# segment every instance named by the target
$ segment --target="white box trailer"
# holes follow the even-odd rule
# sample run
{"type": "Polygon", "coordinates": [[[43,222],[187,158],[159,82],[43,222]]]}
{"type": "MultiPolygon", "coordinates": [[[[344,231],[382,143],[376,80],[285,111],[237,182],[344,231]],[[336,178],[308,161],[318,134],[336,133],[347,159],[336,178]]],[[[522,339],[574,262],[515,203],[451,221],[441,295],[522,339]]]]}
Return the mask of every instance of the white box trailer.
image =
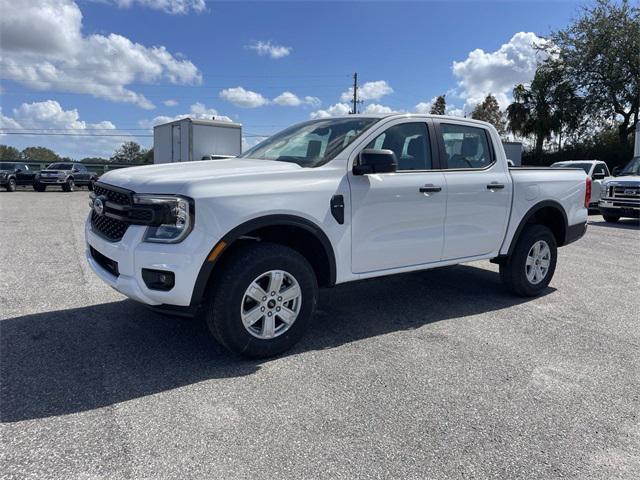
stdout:
{"type": "Polygon", "coordinates": [[[204,157],[213,158],[219,157],[223,158],[237,156],[241,154],[242,134],[242,125],[237,123],[222,121],[186,118],[154,126],[154,163],[168,163],[200,160],[204,157]]]}

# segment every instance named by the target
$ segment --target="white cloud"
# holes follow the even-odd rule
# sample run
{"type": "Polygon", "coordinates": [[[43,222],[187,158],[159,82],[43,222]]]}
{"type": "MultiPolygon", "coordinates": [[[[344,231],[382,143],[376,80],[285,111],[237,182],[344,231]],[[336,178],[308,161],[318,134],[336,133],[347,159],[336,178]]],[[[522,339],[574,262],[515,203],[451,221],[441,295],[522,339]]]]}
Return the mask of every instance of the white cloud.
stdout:
{"type": "Polygon", "coordinates": [[[401,113],[401,111],[395,110],[390,107],[378,104],[372,103],[367,106],[362,113],[369,114],[384,114],[401,113]]]}
{"type": "Polygon", "coordinates": [[[273,103],[282,106],[299,106],[303,104],[314,106],[318,106],[321,103],[319,98],[311,96],[306,96],[301,99],[296,95],[288,91],[286,91],[281,94],[273,99],[273,103]]]}
{"type": "Polygon", "coordinates": [[[166,99],[168,100],[163,101],[163,105],[171,107],[179,105],[177,104],[179,103],[175,100],[171,99],[166,99]]]}
{"type": "Polygon", "coordinates": [[[267,104],[270,101],[259,93],[247,90],[240,86],[237,87],[225,89],[220,92],[220,97],[236,106],[246,108],[256,108],[267,104]]]}
{"type": "Polygon", "coordinates": [[[102,0],[115,4],[119,7],[124,8],[128,8],[135,4],[157,10],[160,10],[170,14],[184,14],[188,13],[192,10],[196,12],[200,12],[204,11],[206,7],[205,0],[102,0]]]}
{"type": "Polygon", "coordinates": [[[125,87],[132,83],[152,83],[163,79],[176,84],[192,84],[201,82],[201,74],[191,61],[176,58],[162,46],[147,47],[118,34],[94,34],[86,36],[82,33],[82,14],[77,4],[72,0],[0,0],[0,42],[3,52],[0,62],[0,77],[20,83],[36,90],[52,90],[88,94],[113,101],[132,103],[147,109],[155,107],[145,96],[125,87]]]}
{"type": "Polygon", "coordinates": [[[284,106],[298,106],[302,104],[302,100],[297,96],[289,91],[286,91],[273,99],[273,102],[279,105],[284,106]]]}
{"type": "Polygon", "coordinates": [[[516,84],[530,82],[533,78],[538,62],[544,59],[545,54],[537,50],[534,46],[543,44],[547,41],[530,32],[518,32],[506,43],[497,50],[492,52],[486,52],[480,48],[470,52],[465,60],[458,62],[454,61],[452,67],[453,74],[458,78],[458,85],[461,90],[460,97],[466,100],[465,108],[469,110],[482,101],[490,93],[494,95],[503,109],[507,106],[511,97],[511,91],[516,84]]]}
{"type": "Polygon", "coordinates": [[[185,118],[212,120],[215,116],[215,120],[231,122],[232,120],[230,117],[218,114],[217,110],[211,108],[207,108],[203,103],[197,102],[192,104],[188,113],[181,114],[173,116],[157,116],[150,120],[142,120],[137,123],[144,128],[152,128],[153,126],[185,118]]]}
{"type": "Polygon", "coordinates": [[[311,119],[316,119],[327,118],[335,116],[345,115],[350,112],[350,108],[349,104],[345,103],[337,103],[323,110],[318,110],[311,113],[310,116],[311,119]]]}
{"type": "MultiPolygon", "coordinates": [[[[367,82],[358,87],[358,98],[365,101],[370,100],[378,100],[383,96],[391,94],[394,90],[389,86],[387,82],[383,80],[378,80],[380,81],[367,82]]],[[[353,89],[352,87],[341,94],[340,100],[343,102],[348,102],[352,100],[353,96],[353,89]]]]}
{"type": "Polygon", "coordinates": [[[268,56],[273,59],[279,59],[289,55],[293,49],[290,47],[284,46],[271,43],[271,41],[257,41],[245,47],[255,51],[258,55],[263,56],[268,56]]]}
{"type": "MultiPolygon", "coordinates": [[[[36,144],[48,147],[60,154],[78,158],[89,156],[110,156],[121,143],[128,140],[138,141],[126,133],[121,137],[96,137],[95,134],[110,135],[117,134],[116,127],[112,122],[105,120],[95,123],[88,123],[81,119],[77,109],[66,110],[54,99],[41,102],[23,103],[12,111],[13,117],[5,116],[0,108],[0,128],[7,130],[12,129],[26,130],[29,134],[45,133],[50,134],[55,133],[64,135],[34,136],[28,135],[11,137],[11,143],[20,148],[36,144]]],[[[0,133],[0,137],[5,141],[10,137],[0,133]]]]}

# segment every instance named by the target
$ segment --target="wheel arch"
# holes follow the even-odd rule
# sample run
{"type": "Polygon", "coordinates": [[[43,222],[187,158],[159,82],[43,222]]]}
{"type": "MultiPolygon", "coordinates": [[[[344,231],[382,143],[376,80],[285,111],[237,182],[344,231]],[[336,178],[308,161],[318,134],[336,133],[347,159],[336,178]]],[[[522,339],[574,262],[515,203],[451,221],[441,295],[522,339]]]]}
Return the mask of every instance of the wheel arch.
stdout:
{"type": "Polygon", "coordinates": [[[194,307],[200,304],[210,283],[214,280],[216,273],[233,254],[237,250],[249,242],[266,241],[282,244],[290,247],[302,254],[309,262],[313,268],[318,279],[318,284],[323,287],[329,287],[334,285],[336,281],[336,262],[333,247],[328,237],[318,225],[308,219],[294,215],[282,214],[275,214],[255,218],[238,225],[222,237],[212,248],[200,269],[191,298],[191,306],[194,307]]]}
{"type": "Polygon", "coordinates": [[[521,220],[511,240],[506,256],[510,256],[513,252],[514,248],[526,225],[531,224],[538,224],[546,226],[551,230],[554,235],[558,247],[565,245],[568,228],[568,219],[565,211],[561,204],[556,201],[550,200],[546,200],[536,204],[528,210],[521,220]]]}

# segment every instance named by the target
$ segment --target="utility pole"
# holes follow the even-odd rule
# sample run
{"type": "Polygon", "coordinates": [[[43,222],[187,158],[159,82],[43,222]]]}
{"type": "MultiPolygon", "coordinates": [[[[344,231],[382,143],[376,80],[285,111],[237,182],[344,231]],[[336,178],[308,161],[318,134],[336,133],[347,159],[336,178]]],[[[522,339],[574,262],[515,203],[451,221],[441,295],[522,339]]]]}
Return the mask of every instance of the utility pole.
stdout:
{"type": "Polygon", "coordinates": [[[357,76],[357,72],[353,74],[353,91],[352,108],[350,112],[350,114],[357,114],[357,106],[359,103],[363,103],[362,100],[358,100],[358,91],[357,76]]]}

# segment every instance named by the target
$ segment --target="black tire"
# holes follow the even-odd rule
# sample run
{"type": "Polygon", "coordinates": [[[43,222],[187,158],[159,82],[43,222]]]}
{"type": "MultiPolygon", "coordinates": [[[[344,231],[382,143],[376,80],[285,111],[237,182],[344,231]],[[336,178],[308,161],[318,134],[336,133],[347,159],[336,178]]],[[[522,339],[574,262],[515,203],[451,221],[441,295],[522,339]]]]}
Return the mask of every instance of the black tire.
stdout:
{"type": "Polygon", "coordinates": [[[15,192],[16,188],[16,182],[15,178],[10,178],[8,181],[6,188],[8,192],[15,192]]]}
{"type": "Polygon", "coordinates": [[[71,178],[69,178],[62,186],[62,190],[65,192],[73,192],[75,188],[75,184],[73,179],[71,178]]]}
{"type": "Polygon", "coordinates": [[[605,222],[610,223],[614,223],[618,222],[620,218],[619,216],[603,215],[605,222]]]}
{"type": "Polygon", "coordinates": [[[557,261],[557,246],[555,238],[550,229],[542,225],[530,225],[525,227],[517,241],[516,245],[510,257],[500,264],[500,277],[507,287],[514,293],[520,296],[530,297],[538,295],[547,288],[554,274],[557,261]],[[550,252],[549,266],[546,274],[539,283],[533,283],[527,276],[527,269],[526,264],[528,255],[535,243],[541,241],[546,242],[549,248],[550,252]]]}
{"type": "Polygon", "coordinates": [[[37,182],[35,182],[33,186],[34,190],[38,192],[42,192],[46,191],[47,186],[37,182]]]}
{"type": "Polygon", "coordinates": [[[223,269],[216,278],[207,295],[204,308],[204,315],[208,328],[216,340],[231,352],[250,358],[262,358],[277,355],[291,348],[303,335],[310,323],[317,302],[318,292],[317,280],[314,271],[308,261],[296,251],[283,245],[268,243],[255,243],[242,248],[234,253],[223,265],[223,269]],[[250,333],[242,323],[241,312],[246,291],[253,281],[263,274],[273,270],[282,270],[293,276],[298,283],[301,293],[301,301],[298,316],[288,329],[275,338],[267,339],[258,338],[250,333]]]}

